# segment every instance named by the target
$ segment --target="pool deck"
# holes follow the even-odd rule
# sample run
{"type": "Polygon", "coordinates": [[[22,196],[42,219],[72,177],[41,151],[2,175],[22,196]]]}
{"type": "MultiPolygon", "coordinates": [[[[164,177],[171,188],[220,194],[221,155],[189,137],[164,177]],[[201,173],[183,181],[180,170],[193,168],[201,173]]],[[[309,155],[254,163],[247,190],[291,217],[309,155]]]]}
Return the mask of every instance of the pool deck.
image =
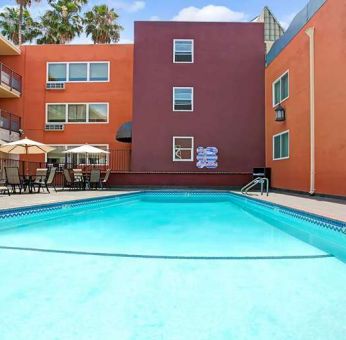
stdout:
{"type": "Polygon", "coordinates": [[[260,193],[252,193],[248,196],[250,197],[273,203],[300,210],[319,215],[329,218],[341,221],[346,222],[346,200],[333,198],[315,197],[309,197],[304,195],[281,193],[272,192],[268,196],[262,195],[261,197],[260,193]]]}
{"type": "Polygon", "coordinates": [[[71,201],[83,199],[102,197],[109,196],[119,195],[128,193],[131,191],[103,191],[99,190],[95,191],[62,191],[58,190],[58,192],[51,191],[49,195],[48,192],[31,194],[27,193],[21,194],[12,194],[11,196],[0,194],[0,210],[7,209],[25,207],[45,204],[71,201]]]}
{"type": "MultiPolygon", "coordinates": [[[[283,193],[278,193],[272,192],[268,197],[264,195],[262,196],[258,193],[252,193],[248,196],[258,199],[269,202],[278,204],[312,213],[330,218],[346,222],[346,200],[317,197],[312,197],[283,193]]],[[[99,191],[59,191],[56,193],[53,191],[49,194],[45,192],[44,193],[28,194],[17,194],[9,196],[0,194],[0,210],[5,209],[24,207],[45,204],[63,202],[84,199],[124,194],[139,191],[131,190],[124,191],[116,190],[99,191]]],[[[239,193],[237,191],[232,192],[239,193]]]]}

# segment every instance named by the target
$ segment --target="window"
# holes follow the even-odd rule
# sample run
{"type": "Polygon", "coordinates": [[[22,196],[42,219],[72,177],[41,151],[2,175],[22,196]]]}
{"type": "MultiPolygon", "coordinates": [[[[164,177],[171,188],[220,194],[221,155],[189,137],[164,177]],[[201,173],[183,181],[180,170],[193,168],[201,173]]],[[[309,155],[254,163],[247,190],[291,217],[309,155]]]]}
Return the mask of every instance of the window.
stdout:
{"type": "Polygon", "coordinates": [[[69,64],[69,81],[87,81],[87,64],[85,63],[73,63],[69,64]]]}
{"type": "Polygon", "coordinates": [[[191,87],[184,88],[182,87],[174,87],[173,90],[173,111],[193,111],[193,88],[191,87]]]}
{"type": "Polygon", "coordinates": [[[273,159],[276,160],[285,159],[289,158],[289,131],[287,131],[273,136],[273,159]]]}
{"type": "Polygon", "coordinates": [[[90,81],[108,81],[108,63],[90,63],[90,81]]]}
{"type": "Polygon", "coordinates": [[[47,82],[104,82],[109,81],[109,62],[72,62],[58,63],[52,62],[54,63],[47,63],[47,82]]]}
{"type": "Polygon", "coordinates": [[[182,137],[176,136],[178,137],[173,137],[173,161],[193,161],[194,159],[194,138],[192,137],[182,137]]]}
{"type": "Polygon", "coordinates": [[[66,108],[65,104],[51,104],[53,105],[48,105],[47,110],[47,122],[65,122],[66,120],[66,108]]]}
{"type": "Polygon", "coordinates": [[[56,104],[50,103],[46,105],[46,123],[54,123],[58,122],[65,123],[107,123],[109,114],[109,103],[60,103],[56,104]]]}
{"type": "Polygon", "coordinates": [[[48,81],[55,82],[62,82],[66,81],[66,71],[67,67],[66,64],[62,63],[54,63],[48,65],[48,81]]]}
{"type": "Polygon", "coordinates": [[[273,83],[273,106],[275,106],[282,102],[289,97],[289,75],[288,71],[284,74],[278,79],[273,83]]]}
{"type": "Polygon", "coordinates": [[[108,105],[106,104],[90,104],[89,107],[89,122],[107,122],[108,118],[108,105]]]}
{"type": "Polygon", "coordinates": [[[87,105],[85,104],[68,104],[68,122],[86,122],[87,120],[86,114],[87,110],[86,109],[87,105]]]}
{"type": "MultiPolygon", "coordinates": [[[[52,145],[55,149],[47,154],[46,159],[47,163],[56,165],[73,164],[80,165],[84,164],[103,165],[108,165],[108,154],[88,155],[87,160],[85,154],[73,154],[64,153],[64,151],[80,146],[81,145],[52,145]]],[[[102,149],[106,151],[108,150],[108,145],[92,145],[98,148],[102,149]]]]}
{"type": "Polygon", "coordinates": [[[179,39],[181,40],[175,39],[173,43],[174,44],[173,48],[174,60],[173,58],[174,63],[193,63],[194,61],[194,41],[190,39],[179,39]]]}

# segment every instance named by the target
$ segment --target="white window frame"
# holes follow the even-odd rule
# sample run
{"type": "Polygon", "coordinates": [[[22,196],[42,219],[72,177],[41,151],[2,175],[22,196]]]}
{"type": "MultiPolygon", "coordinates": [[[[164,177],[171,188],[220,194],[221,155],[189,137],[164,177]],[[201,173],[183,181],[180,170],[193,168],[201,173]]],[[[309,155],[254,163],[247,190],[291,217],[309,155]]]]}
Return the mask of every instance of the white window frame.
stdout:
{"type": "MultiPolygon", "coordinates": [[[[289,159],[290,157],[290,131],[288,130],[281,132],[277,134],[273,135],[272,140],[272,157],[274,161],[279,160],[289,159]],[[288,155],[287,157],[283,157],[275,158],[275,138],[284,134],[288,134],[288,155]]],[[[281,152],[281,137],[280,139],[280,154],[281,152]]]]}
{"type": "MultiPolygon", "coordinates": [[[[50,146],[55,147],[64,147],[65,151],[69,148],[67,147],[77,147],[85,145],[83,143],[79,144],[75,144],[69,143],[71,144],[49,144],[50,146]]],[[[91,146],[98,147],[106,147],[106,150],[109,151],[109,144],[90,144],[91,146]]],[[[109,155],[111,154],[105,154],[106,158],[106,163],[104,164],[93,164],[96,166],[100,166],[109,165],[109,155]]],[[[45,163],[47,163],[48,155],[48,153],[45,153],[45,163]]],[[[78,161],[79,161],[79,157],[77,160],[77,164],[77,165],[81,165],[78,161]]],[[[88,163],[84,165],[91,165],[88,163]]],[[[78,153],[77,155],[79,155],[78,153]]]]}
{"type": "Polygon", "coordinates": [[[47,62],[46,65],[46,82],[49,83],[106,83],[110,82],[110,61],[86,61],[80,60],[82,61],[71,61],[65,62],[67,61],[55,62],[47,62]],[[69,78],[69,65],[72,64],[80,64],[83,63],[87,64],[87,80],[83,81],[70,81],[69,78]],[[99,80],[101,81],[94,80],[90,80],[90,64],[96,64],[99,63],[108,64],[108,80],[99,80]],[[66,64],[66,81],[50,81],[49,78],[49,65],[51,64],[66,64]]]}
{"type": "Polygon", "coordinates": [[[172,150],[173,162],[193,162],[194,160],[194,137],[192,136],[173,136],[172,145],[172,150]],[[175,147],[175,141],[176,139],[180,139],[182,138],[191,139],[192,143],[191,144],[191,148],[183,148],[180,150],[191,150],[191,158],[189,159],[180,159],[176,158],[175,147]]]}
{"type": "Polygon", "coordinates": [[[46,103],[45,112],[45,118],[46,124],[69,124],[73,125],[80,124],[109,124],[109,102],[75,102],[70,102],[68,103],[46,103]],[[107,121],[103,122],[89,122],[89,106],[93,104],[103,104],[107,106],[107,121]],[[68,105],[86,105],[86,122],[69,122],[68,119],[68,105]],[[49,122],[48,119],[48,106],[50,105],[65,105],[65,122],[49,122]]]}
{"type": "Polygon", "coordinates": [[[194,39],[173,39],[173,63],[182,64],[190,64],[194,63],[194,39]],[[191,42],[192,44],[192,57],[191,61],[176,61],[175,57],[176,47],[176,42],[180,42],[178,41],[187,42],[191,42]]]}
{"type": "Polygon", "coordinates": [[[173,112],[193,112],[194,110],[194,87],[189,87],[183,86],[185,87],[173,87],[173,108],[172,106],[173,112]],[[192,100],[191,101],[191,110],[176,110],[175,107],[175,90],[177,89],[191,89],[192,100]]]}
{"type": "Polygon", "coordinates": [[[285,101],[289,98],[290,94],[290,79],[289,70],[287,70],[277,78],[272,84],[272,104],[274,108],[278,105],[285,101]],[[286,98],[282,98],[281,91],[281,79],[287,74],[288,76],[288,94],[286,98]],[[275,86],[279,81],[280,83],[280,99],[278,103],[275,103],[275,86]]]}

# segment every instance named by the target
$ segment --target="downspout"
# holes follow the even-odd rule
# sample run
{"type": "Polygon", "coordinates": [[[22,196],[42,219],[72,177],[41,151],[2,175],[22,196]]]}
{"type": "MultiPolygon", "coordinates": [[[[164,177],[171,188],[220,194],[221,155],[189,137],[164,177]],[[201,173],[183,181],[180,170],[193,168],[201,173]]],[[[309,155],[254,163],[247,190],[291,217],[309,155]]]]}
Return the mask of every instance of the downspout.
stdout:
{"type": "Polygon", "coordinates": [[[310,195],[314,195],[315,191],[315,53],[314,42],[315,44],[314,37],[314,27],[309,27],[305,32],[309,38],[309,50],[310,72],[310,189],[309,191],[310,195]]]}

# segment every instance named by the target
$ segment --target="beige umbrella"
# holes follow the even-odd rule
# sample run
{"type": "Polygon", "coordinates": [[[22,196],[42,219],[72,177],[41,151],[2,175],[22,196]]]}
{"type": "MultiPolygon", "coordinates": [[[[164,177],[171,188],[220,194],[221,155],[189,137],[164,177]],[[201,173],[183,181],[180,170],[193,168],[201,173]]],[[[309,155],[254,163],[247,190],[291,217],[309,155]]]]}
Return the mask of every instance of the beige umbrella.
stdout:
{"type": "MultiPolygon", "coordinates": [[[[25,138],[13,142],[5,143],[1,145],[0,146],[0,152],[4,152],[4,153],[21,155],[40,154],[44,154],[54,150],[55,148],[49,146],[42,143],[31,140],[27,138],[25,138]]],[[[24,160],[23,167],[23,175],[24,173],[24,165],[26,174],[28,173],[28,165],[24,160]]]]}
{"type": "Polygon", "coordinates": [[[0,145],[7,143],[6,142],[0,139],[0,145]]]}
{"type": "Polygon", "coordinates": [[[31,154],[42,154],[47,153],[54,150],[55,148],[49,146],[42,143],[31,140],[27,138],[25,138],[13,142],[5,143],[0,146],[0,151],[5,153],[22,155],[31,154]]]}
{"type": "Polygon", "coordinates": [[[94,154],[109,154],[109,152],[99,148],[93,146],[88,144],[86,144],[84,145],[70,149],[66,151],[63,152],[66,153],[77,153],[94,154]]]}
{"type": "Polygon", "coordinates": [[[86,162],[87,162],[89,153],[90,154],[94,154],[96,155],[105,154],[109,154],[110,152],[104,150],[93,146],[88,144],[83,144],[85,145],[80,146],[64,151],[64,153],[69,154],[85,154],[86,158],[86,162]]]}

